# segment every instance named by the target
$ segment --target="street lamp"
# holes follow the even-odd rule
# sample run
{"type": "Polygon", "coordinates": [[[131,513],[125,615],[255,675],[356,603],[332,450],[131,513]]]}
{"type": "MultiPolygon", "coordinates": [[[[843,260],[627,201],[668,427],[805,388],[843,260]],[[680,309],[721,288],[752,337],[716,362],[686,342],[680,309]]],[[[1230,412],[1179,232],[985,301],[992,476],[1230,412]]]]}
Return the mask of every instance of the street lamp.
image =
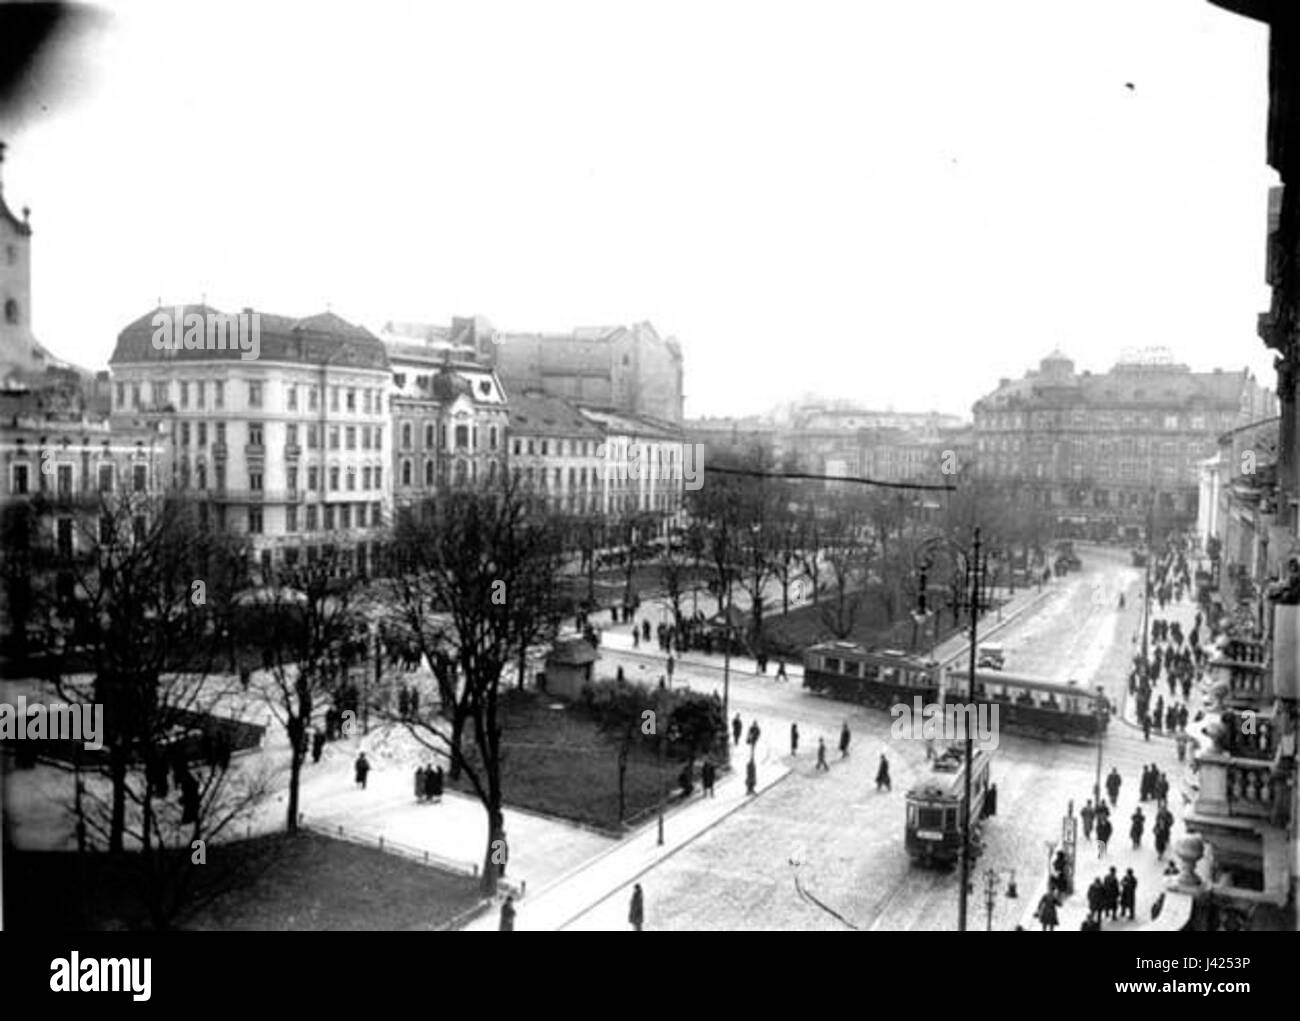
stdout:
{"type": "Polygon", "coordinates": [[[1109,715],[1109,707],[1104,692],[1103,686],[1099,684],[1097,690],[1096,711],[1098,728],[1097,733],[1097,751],[1096,772],[1094,788],[1094,806],[1099,805],[1100,800],[1103,741],[1106,725],[1109,715]]]}
{"type": "MultiPolygon", "coordinates": [[[[998,870],[990,868],[985,872],[986,927],[986,931],[992,931],[992,914],[996,901],[998,884],[1000,877],[998,870]]],[[[1003,896],[1007,899],[1016,899],[1018,895],[1014,870],[1010,870],[1009,875],[1008,886],[1003,896]]]]}

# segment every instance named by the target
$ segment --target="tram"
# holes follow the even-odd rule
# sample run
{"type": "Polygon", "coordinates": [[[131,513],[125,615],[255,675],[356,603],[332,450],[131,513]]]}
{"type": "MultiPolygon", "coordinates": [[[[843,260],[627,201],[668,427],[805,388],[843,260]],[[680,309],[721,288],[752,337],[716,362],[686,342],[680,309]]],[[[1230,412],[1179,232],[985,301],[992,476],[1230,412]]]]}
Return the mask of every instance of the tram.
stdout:
{"type": "MultiPolygon", "coordinates": [[[[962,853],[966,779],[964,749],[960,744],[953,744],[934,761],[930,775],[916,784],[906,795],[905,849],[913,862],[926,866],[951,864],[959,861],[962,853]]],[[[991,753],[983,749],[974,749],[971,758],[970,807],[972,855],[979,851],[978,829],[982,820],[996,812],[996,789],[990,785],[991,753]]]]}
{"type": "MultiPolygon", "coordinates": [[[[887,710],[900,702],[911,706],[918,695],[925,702],[967,703],[970,677],[965,670],[944,671],[940,663],[896,650],[871,650],[852,642],[834,641],[811,646],[804,653],[804,688],[833,698],[887,710]]],[[[1073,683],[1064,684],[1009,674],[997,669],[979,668],[975,674],[974,704],[997,706],[999,728],[1049,740],[1093,741],[1106,728],[1112,710],[1104,696],[1073,683]]]]}

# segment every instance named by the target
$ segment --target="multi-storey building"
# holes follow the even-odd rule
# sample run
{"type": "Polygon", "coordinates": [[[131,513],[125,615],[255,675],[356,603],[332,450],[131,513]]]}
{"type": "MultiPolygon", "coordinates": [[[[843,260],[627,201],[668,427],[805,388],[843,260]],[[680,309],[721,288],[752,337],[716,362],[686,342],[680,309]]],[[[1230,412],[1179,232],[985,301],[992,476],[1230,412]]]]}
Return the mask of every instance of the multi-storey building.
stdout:
{"type": "Polygon", "coordinates": [[[625,414],[680,424],[683,416],[683,363],[680,345],[674,338],[661,338],[649,322],[629,326],[580,328],[566,334],[497,333],[494,337],[495,364],[508,390],[513,393],[534,387],[549,395],[568,399],[579,405],[605,408],[625,414]]]}
{"type": "Polygon", "coordinates": [[[450,331],[389,325],[383,336],[391,371],[388,395],[393,431],[392,489],[397,505],[410,504],[447,487],[493,481],[504,468],[508,422],[505,391],[476,342],[479,327],[475,320],[455,320],[450,331]]]}
{"type": "Polygon", "coordinates": [[[974,405],[976,469],[980,476],[1010,487],[1028,502],[1049,510],[1066,533],[1102,538],[1122,536],[1136,541],[1151,520],[1161,528],[1191,529],[1197,512],[1199,463],[1214,453],[1220,433],[1275,413],[1274,397],[1247,372],[1192,372],[1188,367],[1152,357],[1118,364],[1107,373],[1075,372],[1073,361],[1056,351],[1020,380],[1006,380],[974,405]]]}
{"type": "Polygon", "coordinates": [[[299,320],[246,309],[238,318],[259,332],[253,350],[207,346],[173,349],[156,345],[160,314],[180,319],[196,314],[209,325],[222,314],[203,306],[156,309],[123,329],[112,357],[114,423],[161,422],[171,435],[174,454],[170,486],[198,500],[201,521],[247,536],[263,569],[313,558],[326,549],[349,552],[360,571],[368,570],[378,552],[378,540],[389,515],[388,478],[391,462],[391,427],[386,401],[390,378],[387,356],[379,337],[328,312],[299,320]]]}
{"type": "Polygon", "coordinates": [[[939,471],[940,441],[946,433],[961,429],[966,425],[959,417],[932,412],[920,413],[870,410],[844,404],[809,404],[792,408],[784,437],[784,446],[801,470],[836,476],[875,476],[876,471],[885,471],[902,478],[925,473],[925,467],[932,459],[935,472],[939,471]]]}

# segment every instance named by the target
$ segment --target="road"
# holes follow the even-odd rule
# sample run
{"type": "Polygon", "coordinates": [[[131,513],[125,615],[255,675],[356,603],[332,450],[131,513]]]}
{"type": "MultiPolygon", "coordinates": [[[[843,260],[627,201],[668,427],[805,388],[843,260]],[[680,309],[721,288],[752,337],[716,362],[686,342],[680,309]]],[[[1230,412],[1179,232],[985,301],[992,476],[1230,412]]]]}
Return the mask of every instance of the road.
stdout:
{"type": "MultiPolygon", "coordinates": [[[[890,739],[888,714],[829,700],[768,676],[756,676],[733,670],[730,688],[731,711],[760,722],[759,768],[777,759],[792,763],[792,775],[639,878],[646,895],[647,929],[817,929],[940,930],[956,928],[959,879],[955,873],[912,868],[903,849],[904,792],[927,771],[923,743],[890,739]],[[882,752],[889,757],[894,789],[877,793],[873,778],[882,752]],[[817,737],[825,736],[832,770],[819,774],[813,769],[817,737]],[[837,733],[845,719],[854,733],[850,756],[840,759],[837,733]],[[800,724],[800,755],[789,758],[788,734],[791,722],[800,724]]],[[[1113,699],[1122,697],[1140,618],[1139,577],[1122,550],[1081,550],[1085,570],[1052,583],[1054,590],[1037,610],[1012,624],[997,636],[1007,650],[1007,671],[1094,686],[1102,683],[1113,699]],[[1119,592],[1126,591],[1126,611],[1117,610],[1119,592]]],[[[1067,802],[1079,804],[1090,795],[1096,767],[1096,746],[1049,743],[1003,734],[992,772],[999,789],[998,815],[985,825],[986,851],[974,870],[975,887],[968,906],[970,927],[985,925],[984,871],[999,869],[992,923],[995,928],[1012,928],[1044,876],[1048,841],[1057,839],[1067,802]],[[1021,897],[1015,901],[1003,896],[1013,869],[1021,897]]],[[[1154,761],[1172,772],[1175,756],[1172,741],[1143,742],[1141,735],[1117,724],[1106,734],[1103,771],[1115,766],[1133,786],[1143,764],[1154,761]]],[[[606,900],[568,926],[575,929],[624,930],[630,886],[606,900]]],[[[663,658],[605,649],[602,673],[622,664],[628,676],[657,682],[663,658]]],[[[720,669],[679,666],[674,680],[721,693],[720,669]]]]}

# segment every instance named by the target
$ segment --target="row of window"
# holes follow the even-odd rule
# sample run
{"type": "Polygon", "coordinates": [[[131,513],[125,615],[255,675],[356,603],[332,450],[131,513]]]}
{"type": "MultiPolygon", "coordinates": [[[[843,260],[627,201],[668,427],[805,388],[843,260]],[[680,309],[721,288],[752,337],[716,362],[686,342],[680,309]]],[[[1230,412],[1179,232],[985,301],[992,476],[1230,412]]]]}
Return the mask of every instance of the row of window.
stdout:
{"type": "MultiPolygon", "coordinates": [[[[378,527],[382,525],[382,505],[378,502],[360,503],[326,504],[322,506],[307,505],[301,518],[302,532],[345,530],[355,528],[378,527]]],[[[248,534],[263,534],[263,510],[255,507],[248,510],[248,534]]],[[[300,523],[299,508],[292,506],[285,508],[285,532],[298,533],[300,523]]]]}
{"type": "Polygon", "coordinates": [[[1093,412],[1074,410],[1069,412],[997,413],[981,414],[976,417],[976,428],[981,429],[1044,429],[1066,425],[1076,428],[1130,429],[1137,428],[1202,431],[1215,428],[1224,429],[1230,428],[1234,420],[1233,413],[1209,414],[1182,414],[1162,412],[1140,413],[1093,412]]]}
{"type": "MultiPolygon", "coordinates": [[[[23,495],[33,492],[33,476],[37,471],[34,466],[23,462],[16,462],[11,465],[9,492],[14,495],[23,495]]],[[[76,490],[76,464],[55,461],[52,473],[55,479],[55,491],[60,496],[71,496],[76,490]]],[[[118,466],[112,463],[103,463],[96,466],[94,477],[97,483],[97,490],[102,493],[113,492],[117,486],[118,466]]],[[[148,464],[132,464],[131,469],[131,489],[136,492],[146,492],[148,487],[148,464]]],[[[43,476],[39,488],[42,492],[47,488],[43,478],[46,473],[39,473],[43,476]]],[[[88,488],[90,475],[85,482],[88,488]]]]}
{"type": "MultiPolygon", "coordinates": [[[[329,450],[383,450],[383,426],[329,426],[326,433],[329,450]]],[[[196,446],[202,448],[208,445],[208,422],[179,422],[178,427],[177,443],[182,447],[196,446]]],[[[254,446],[264,446],[264,424],[260,422],[248,422],[248,444],[254,446]]],[[[320,449],[320,426],[308,423],[305,427],[307,449],[320,449]]],[[[300,429],[298,423],[288,423],[286,427],[286,446],[295,447],[299,445],[300,429]]],[[[226,422],[215,422],[213,426],[214,443],[222,444],[226,443],[226,422]]]]}
{"type": "MultiPolygon", "coordinates": [[[[459,424],[454,427],[454,448],[449,442],[449,435],[446,424],[442,423],[437,426],[438,447],[444,450],[477,450],[479,446],[479,435],[477,426],[472,427],[467,424],[459,424]]],[[[412,422],[403,421],[400,428],[400,443],[403,450],[413,450],[414,427],[412,422]]],[[[424,449],[431,450],[435,448],[435,427],[433,422],[426,422],[424,426],[424,449]]],[[[498,428],[494,425],[488,429],[488,450],[495,451],[498,447],[498,428]]]]}
{"type": "MultiPolygon", "coordinates": [[[[329,411],[353,413],[379,414],[384,412],[383,392],[380,388],[307,385],[284,383],[284,409],[300,410],[300,390],[305,390],[306,411],[320,411],[323,389],[328,392],[329,411]]],[[[155,380],[150,382],[150,406],[159,408],[173,404],[173,382],[176,388],[175,406],[182,410],[206,410],[210,392],[213,409],[224,409],[226,399],[226,380],[155,380]]],[[[116,408],[126,410],[129,384],[130,408],[138,410],[143,406],[145,382],[116,383],[116,408]]],[[[247,380],[242,382],[246,388],[247,406],[251,408],[266,407],[266,383],[259,380],[247,380]]]]}
{"type": "MultiPolygon", "coordinates": [[[[329,492],[383,489],[383,469],[379,466],[349,466],[331,466],[323,470],[318,466],[309,466],[306,471],[306,492],[322,492],[321,480],[326,478],[329,492]]],[[[189,462],[183,461],[177,466],[176,477],[180,489],[187,490],[192,487],[200,491],[208,489],[207,465],[201,462],[194,465],[192,471],[189,462]]],[[[253,492],[264,492],[264,473],[259,469],[250,469],[247,474],[248,491],[253,492]]],[[[287,493],[292,497],[299,494],[299,469],[291,466],[286,472],[287,493]]],[[[219,492],[225,490],[227,477],[224,463],[217,462],[213,467],[214,488],[219,492]]]]}

